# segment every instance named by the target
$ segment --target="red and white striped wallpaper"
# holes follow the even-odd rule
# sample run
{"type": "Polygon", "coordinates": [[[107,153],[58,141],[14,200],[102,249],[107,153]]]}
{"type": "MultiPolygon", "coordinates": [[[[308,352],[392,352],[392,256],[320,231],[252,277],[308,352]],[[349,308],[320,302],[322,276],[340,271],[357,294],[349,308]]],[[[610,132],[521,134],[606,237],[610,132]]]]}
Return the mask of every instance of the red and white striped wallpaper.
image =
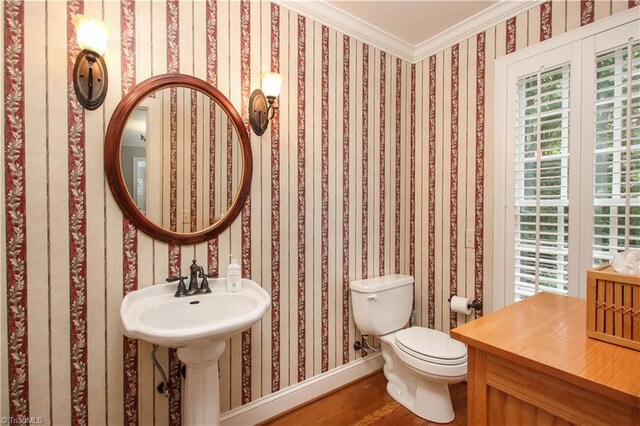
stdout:
{"type": "MultiPolygon", "coordinates": [[[[2,413],[43,417],[48,424],[180,424],[180,365],[173,350],[159,349],[160,362],[168,371],[172,389],[169,399],[155,392],[161,376],[152,370],[151,345],[122,337],[119,315],[121,298],[130,291],[164,281],[169,274],[187,270],[193,258],[224,275],[230,253],[241,259],[243,271],[273,295],[273,307],[259,324],[230,340],[221,361],[221,408],[226,411],[357,359],[352,344],[359,336],[349,311],[348,285],[351,280],[396,271],[407,260],[407,223],[400,212],[408,210],[408,118],[410,66],[389,54],[267,1],[109,1],[3,2],[4,42],[5,221],[6,277],[2,287],[9,307],[3,314],[2,352],[9,369],[3,368],[2,413]],[[262,71],[279,70],[285,81],[276,116],[263,138],[250,133],[255,165],[250,198],[231,228],[209,243],[178,247],[151,240],[124,219],[108,188],[103,171],[103,137],[115,105],[135,84],[153,75],[169,72],[187,73],[209,81],[226,94],[247,123],[247,103],[251,91],[259,86],[262,71]],[[70,74],[77,50],[71,16],[80,12],[103,19],[113,30],[105,57],[110,74],[109,91],[104,106],[93,112],[80,108],[74,95],[70,74]]],[[[178,145],[180,125],[172,112],[169,154],[174,164],[190,152],[178,145]]],[[[240,173],[233,159],[212,159],[232,170],[226,185],[236,187],[240,173]]],[[[167,207],[172,227],[177,227],[179,203],[167,207]]],[[[175,200],[179,192],[173,186],[167,189],[168,198],[175,200]]]]}
{"type": "MultiPolygon", "coordinates": [[[[2,6],[4,177],[3,263],[2,352],[1,412],[14,416],[41,416],[47,424],[180,424],[180,366],[174,351],[158,350],[160,362],[169,372],[172,391],[168,400],[154,390],[161,377],[152,369],[150,344],[122,338],[119,317],[120,301],[127,292],[163,281],[170,274],[186,270],[193,258],[224,275],[230,253],[241,257],[243,272],[272,293],[273,307],[258,325],[230,339],[221,361],[221,407],[224,412],[357,359],[351,345],[359,336],[350,313],[348,283],[354,279],[396,272],[415,274],[415,305],[418,323],[445,330],[465,319],[449,314],[446,300],[450,291],[490,300],[491,224],[492,153],[493,59],[635,5],[633,1],[549,1],[413,65],[268,1],[152,1],[148,0],[43,2],[5,0],[2,6]],[[167,72],[182,72],[207,80],[227,95],[246,121],[249,92],[259,86],[262,71],[280,71],[285,81],[276,115],[264,137],[251,136],[255,167],[250,199],[231,228],[212,241],[194,246],[172,246],[150,239],[124,219],[109,191],[103,170],[103,141],[107,123],[117,103],[138,81],[167,72]],[[105,56],[110,73],[109,92],[103,108],[85,112],[76,102],[69,74],[77,51],[71,17],[77,11],[103,19],[114,30],[105,56]],[[466,249],[465,236],[471,230],[474,246],[466,249]]],[[[238,170],[226,184],[234,185],[238,170]]]]}
{"type": "Polygon", "coordinates": [[[410,159],[412,169],[415,160],[415,189],[410,189],[410,197],[416,204],[409,213],[409,219],[415,232],[407,237],[418,241],[409,259],[409,270],[414,271],[417,287],[415,306],[423,324],[446,331],[470,319],[458,314],[451,314],[447,300],[451,293],[484,300],[484,308],[491,309],[492,255],[492,236],[493,148],[490,143],[493,139],[494,65],[495,59],[637,5],[638,1],[599,0],[595,1],[549,0],[468,38],[415,64],[415,97],[417,122],[415,130],[416,152],[410,159]],[[473,244],[466,244],[466,236],[472,236],[473,244]]]}

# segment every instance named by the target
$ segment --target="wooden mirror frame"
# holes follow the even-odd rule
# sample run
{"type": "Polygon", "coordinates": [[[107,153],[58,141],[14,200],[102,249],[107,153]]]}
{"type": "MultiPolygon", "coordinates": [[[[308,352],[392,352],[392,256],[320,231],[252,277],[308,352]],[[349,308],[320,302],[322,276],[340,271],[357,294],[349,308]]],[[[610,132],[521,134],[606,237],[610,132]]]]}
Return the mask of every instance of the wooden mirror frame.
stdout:
{"type": "Polygon", "coordinates": [[[105,138],[104,159],[106,176],[113,196],[126,217],[139,229],[154,239],[169,243],[182,244],[197,244],[213,238],[229,227],[240,213],[249,193],[252,176],[252,155],[249,136],[241,118],[229,100],[213,86],[202,80],[192,76],[174,73],[154,76],[136,85],[118,104],[110,120],[105,138]],[[238,191],[228,211],[209,227],[197,232],[189,233],[179,233],[165,229],[154,223],[141,212],[130,195],[125,183],[121,163],[121,151],[122,137],[130,115],[133,111],[147,96],[160,90],[173,87],[183,87],[197,90],[209,96],[225,111],[232,121],[237,132],[241,149],[243,170],[238,191]]]}

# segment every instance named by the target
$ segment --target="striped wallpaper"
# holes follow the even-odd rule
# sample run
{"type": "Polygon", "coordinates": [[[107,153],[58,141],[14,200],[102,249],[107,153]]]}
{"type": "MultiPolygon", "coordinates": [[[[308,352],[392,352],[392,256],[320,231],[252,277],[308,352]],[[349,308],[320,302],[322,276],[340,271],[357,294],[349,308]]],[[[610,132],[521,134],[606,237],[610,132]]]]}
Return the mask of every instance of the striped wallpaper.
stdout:
{"type": "Polygon", "coordinates": [[[151,345],[122,337],[119,319],[120,302],[125,293],[155,283],[180,270],[185,271],[193,258],[224,275],[230,253],[241,257],[243,273],[272,293],[273,306],[260,323],[229,340],[221,361],[221,408],[224,412],[357,359],[352,343],[359,338],[349,308],[348,281],[395,272],[412,273],[416,276],[415,303],[418,323],[445,330],[465,320],[449,314],[446,301],[450,291],[491,300],[491,220],[492,154],[493,61],[497,57],[633,6],[635,1],[549,1],[413,65],[268,1],[112,1],[24,2],[5,0],[2,7],[4,172],[3,273],[1,405],[3,415],[43,417],[46,424],[180,424],[180,366],[174,350],[158,350],[160,362],[169,372],[172,391],[168,399],[154,391],[160,379],[150,360],[151,345]],[[247,104],[250,91],[259,86],[262,71],[280,71],[285,81],[276,115],[264,137],[250,136],[255,161],[251,193],[239,219],[215,240],[193,246],[172,246],[150,239],[125,220],[109,192],[103,170],[103,136],[116,103],[137,83],[153,75],[169,72],[192,74],[213,84],[226,94],[247,123],[247,104]],[[104,106],[93,112],[82,110],[74,97],[70,74],[77,49],[70,17],[77,12],[102,18],[114,30],[105,56],[110,73],[109,92],[104,106]]]}
{"type": "Polygon", "coordinates": [[[409,213],[411,223],[415,222],[415,236],[411,232],[408,238],[419,241],[409,255],[409,267],[422,291],[416,293],[416,304],[425,324],[446,331],[470,319],[450,312],[447,300],[451,293],[482,300],[486,309],[491,310],[492,296],[492,232],[493,152],[491,143],[493,139],[494,65],[495,59],[637,5],[639,0],[623,1],[597,1],[549,0],[466,39],[415,64],[415,97],[415,113],[418,118],[415,130],[415,158],[411,154],[411,170],[415,161],[415,189],[411,186],[409,198],[417,204],[409,213]]]}
{"type": "MultiPolygon", "coordinates": [[[[180,424],[180,366],[174,351],[158,350],[161,363],[168,369],[172,390],[169,400],[154,390],[161,377],[152,370],[151,345],[122,337],[118,310],[124,293],[163,281],[168,275],[187,268],[193,258],[224,275],[230,253],[241,258],[243,273],[272,293],[273,307],[260,323],[231,339],[221,361],[221,406],[223,412],[357,359],[352,343],[359,338],[349,311],[348,286],[350,280],[397,271],[407,262],[406,223],[400,212],[408,210],[407,157],[409,67],[397,58],[266,1],[157,1],[113,2],[4,2],[5,147],[7,280],[5,286],[9,309],[4,313],[3,352],[10,368],[3,370],[2,408],[12,415],[33,415],[58,424],[180,424]],[[123,218],[107,187],[103,171],[103,135],[115,105],[137,82],[164,72],[182,72],[207,80],[226,94],[247,122],[247,103],[251,90],[259,86],[262,71],[279,70],[285,80],[277,114],[263,138],[252,135],[254,167],[251,195],[239,218],[215,240],[194,246],[169,246],[146,237],[123,218]],[[69,77],[77,49],[70,18],[76,11],[101,18],[114,29],[105,58],[110,72],[109,93],[103,107],[89,113],[78,106],[69,77]]],[[[171,113],[171,162],[182,161],[179,120],[171,113]]],[[[171,205],[171,227],[177,227],[180,204],[171,205]]],[[[176,199],[180,191],[171,186],[166,197],[176,199]]],[[[229,157],[215,160],[233,166],[229,157]]]]}

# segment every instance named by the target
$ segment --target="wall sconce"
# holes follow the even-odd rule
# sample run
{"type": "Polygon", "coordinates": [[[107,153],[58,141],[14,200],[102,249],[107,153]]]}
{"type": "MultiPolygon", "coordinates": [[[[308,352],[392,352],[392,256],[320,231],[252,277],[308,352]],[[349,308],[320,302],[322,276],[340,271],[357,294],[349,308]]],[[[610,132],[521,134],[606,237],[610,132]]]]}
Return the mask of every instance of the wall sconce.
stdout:
{"type": "Polygon", "coordinates": [[[77,55],[73,73],[74,90],[80,104],[88,110],[95,110],[102,104],[106,96],[108,85],[108,77],[106,65],[103,56],[106,50],[107,41],[111,31],[103,22],[95,18],[77,14],[72,20],[73,24],[76,29],[78,44],[83,50],[77,55]]]}
{"type": "Polygon", "coordinates": [[[268,72],[263,74],[262,79],[262,90],[258,89],[254,90],[250,97],[249,106],[249,115],[251,126],[255,134],[259,136],[263,135],[268,127],[269,122],[274,116],[276,107],[273,106],[275,99],[279,96],[283,78],[277,73],[268,72]]]}

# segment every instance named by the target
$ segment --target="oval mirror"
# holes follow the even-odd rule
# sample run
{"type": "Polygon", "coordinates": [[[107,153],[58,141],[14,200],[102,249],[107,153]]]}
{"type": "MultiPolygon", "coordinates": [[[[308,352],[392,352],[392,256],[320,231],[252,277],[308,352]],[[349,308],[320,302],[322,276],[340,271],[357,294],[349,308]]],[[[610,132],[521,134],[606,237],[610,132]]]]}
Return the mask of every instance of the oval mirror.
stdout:
{"type": "Polygon", "coordinates": [[[196,77],[178,74],[167,74],[151,78],[137,85],[119,103],[110,121],[105,140],[105,168],[111,191],[123,212],[135,226],[152,237],[165,242],[182,244],[202,242],[215,236],[228,227],[239,214],[250,190],[252,160],[249,137],[240,117],[228,99],[212,86],[196,77]]]}

